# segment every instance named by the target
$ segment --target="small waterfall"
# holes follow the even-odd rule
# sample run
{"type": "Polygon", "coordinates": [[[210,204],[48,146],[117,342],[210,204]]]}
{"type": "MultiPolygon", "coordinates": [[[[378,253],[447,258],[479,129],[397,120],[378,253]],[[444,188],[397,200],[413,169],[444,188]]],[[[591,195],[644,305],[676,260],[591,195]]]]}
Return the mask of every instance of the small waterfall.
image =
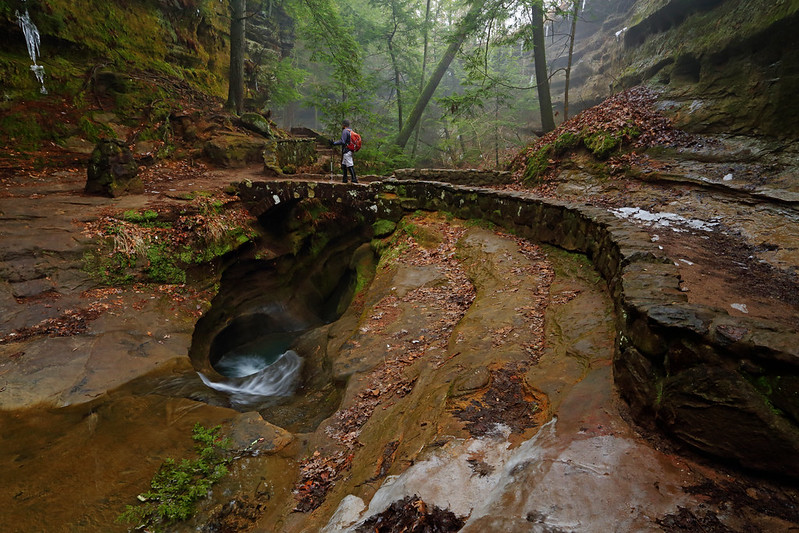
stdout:
{"type": "Polygon", "coordinates": [[[284,397],[293,394],[302,360],[297,353],[292,350],[288,350],[279,356],[275,361],[264,368],[263,360],[256,357],[250,358],[239,358],[237,368],[229,369],[231,378],[225,382],[213,382],[201,373],[200,377],[206,386],[229,395],[231,403],[237,406],[251,406],[261,401],[266,397],[284,397]]]}
{"type": "Polygon", "coordinates": [[[36,78],[40,82],[41,86],[40,92],[43,94],[48,94],[44,84],[44,67],[37,64],[37,57],[39,56],[40,36],[37,28],[30,18],[28,10],[21,16],[18,11],[14,13],[17,17],[17,22],[23,32],[26,42],[28,53],[33,63],[30,67],[36,78]]]}

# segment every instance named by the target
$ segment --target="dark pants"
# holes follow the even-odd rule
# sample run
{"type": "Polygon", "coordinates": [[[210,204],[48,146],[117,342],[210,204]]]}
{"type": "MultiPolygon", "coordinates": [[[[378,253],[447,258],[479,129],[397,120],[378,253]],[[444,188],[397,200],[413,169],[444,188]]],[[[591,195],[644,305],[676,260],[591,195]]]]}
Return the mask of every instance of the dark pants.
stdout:
{"type": "Polygon", "coordinates": [[[347,167],[343,165],[342,164],[343,178],[342,182],[347,184],[348,178],[348,169],[351,173],[352,179],[352,183],[358,183],[358,181],[354,170],[354,166],[347,167]]]}

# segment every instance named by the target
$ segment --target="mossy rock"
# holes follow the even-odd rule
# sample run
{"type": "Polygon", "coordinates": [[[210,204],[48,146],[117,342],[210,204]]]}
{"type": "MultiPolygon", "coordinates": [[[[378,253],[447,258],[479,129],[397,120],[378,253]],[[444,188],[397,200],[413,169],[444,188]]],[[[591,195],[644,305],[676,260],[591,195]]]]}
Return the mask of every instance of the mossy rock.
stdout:
{"type": "Polygon", "coordinates": [[[526,168],[523,179],[525,183],[531,183],[537,181],[549,167],[549,160],[554,154],[554,149],[552,144],[546,144],[530,155],[527,160],[526,168]]]}
{"type": "Polygon", "coordinates": [[[283,170],[279,162],[277,154],[276,145],[275,141],[268,141],[262,153],[262,159],[264,166],[264,173],[268,176],[283,176],[283,170]]]}
{"type": "Polygon", "coordinates": [[[554,151],[556,155],[561,155],[567,151],[574,148],[579,144],[581,137],[574,133],[567,131],[560,135],[553,144],[554,151]]]}
{"type": "Polygon", "coordinates": [[[203,153],[212,163],[224,167],[243,167],[250,163],[262,162],[265,145],[264,140],[241,134],[230,133],[215,136],[205,143],[203,153]]]}
{"type": "Polygon", "coordinates": [[[241,125],[247,129],[268,138],[274,137],[271,127],[267,119],[258,113],[251,112],[242,114],[240,118],[241,125]]]}
{"type": "Polygon", "coordinates": [[[384,219],[380,219],[375,222],[372,227],[373,227],[374,237],[377,238],[381,238],[386,237],[390,235],[396,230],[397,224],[390,220],[384,219]]]}
{"type": "Polygon", "coordinates": [[[138,166],[131,151],[123,141],[116,139],[106,139],[99,142],[92,153],[87,170],[87,182],[84,191],[89,194],[97,194],[116,197],[126,193],[141,193],[144,189],[142,181],[138,176],[138,166]]]}

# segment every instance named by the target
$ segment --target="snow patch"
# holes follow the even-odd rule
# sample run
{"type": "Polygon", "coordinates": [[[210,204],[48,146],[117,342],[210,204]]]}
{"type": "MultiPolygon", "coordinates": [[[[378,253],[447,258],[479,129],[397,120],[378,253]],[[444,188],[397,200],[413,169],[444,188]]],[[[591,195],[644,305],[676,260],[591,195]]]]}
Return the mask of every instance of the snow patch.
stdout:
{"type": "Polygon", "coordinates": [[[733,175],[732,173],[728,173],[723,177],[723,181],[732,181],[733,179],[733,175]]]}
{"type": "Polygon", "coordinates": [[[628,219],[642,222],[649,226],[659,228],[669,228],[676,232],[684,232],[686,227],[693,230],[712,231],[714,227],[718,225],[718,222],[695,219],[689,219],[676,214],[667,212],[655,213],[640,208],[630,207],[609,210],[610,212],[619,218],[628,219]]]}
{"type": "Polygon", "coordinates": [[[729,306],[732,308],[743,313],[748,314],[748,309],[746,305],[747,304],[736,303],[734,303],[729,306]]]}

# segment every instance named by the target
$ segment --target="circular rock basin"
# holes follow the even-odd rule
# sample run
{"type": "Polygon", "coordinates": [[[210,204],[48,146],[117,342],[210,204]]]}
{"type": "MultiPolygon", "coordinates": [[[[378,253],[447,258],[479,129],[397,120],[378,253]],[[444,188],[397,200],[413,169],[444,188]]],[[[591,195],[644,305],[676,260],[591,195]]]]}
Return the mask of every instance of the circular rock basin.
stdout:
{"type": "Polygon", "coordinates": [[[327,340],[326,328],[346,310],[353,296],[357,277],[353,257],[373,256],[371,249],[363,244],[363,235],[355,232],[319,250],[314,250],[314,257],[289,256],[270,261],[241,260],[225,270],[219,291],[209,311],[197,322],[190,351],[191,362],[205,386],[213,390],[213,400],[241,411],[257,410],[272,423],[293,430],[312,428],[339,404],[342,384],[332,383],[326,354],[327,340]]]}

